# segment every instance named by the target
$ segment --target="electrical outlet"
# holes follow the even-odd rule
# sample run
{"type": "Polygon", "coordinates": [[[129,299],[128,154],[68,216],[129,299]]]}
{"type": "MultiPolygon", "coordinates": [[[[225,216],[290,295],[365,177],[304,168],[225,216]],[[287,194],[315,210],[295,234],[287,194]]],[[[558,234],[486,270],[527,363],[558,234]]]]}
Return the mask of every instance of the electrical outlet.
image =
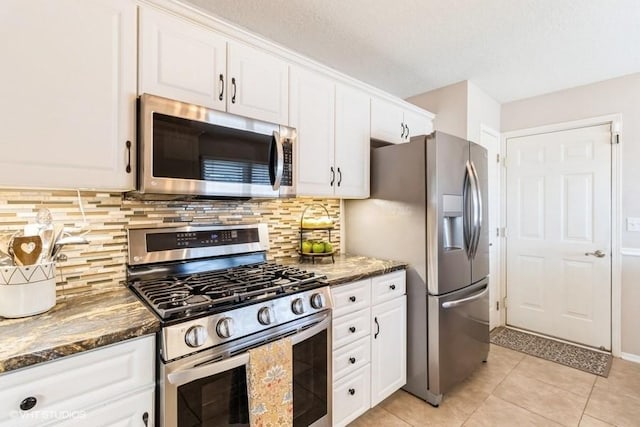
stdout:
{"type": "Polygon", "coordinates": [[[632,232],[640,232],[640,218],[634,217],[627,217],[627,231],[632,232]]]}

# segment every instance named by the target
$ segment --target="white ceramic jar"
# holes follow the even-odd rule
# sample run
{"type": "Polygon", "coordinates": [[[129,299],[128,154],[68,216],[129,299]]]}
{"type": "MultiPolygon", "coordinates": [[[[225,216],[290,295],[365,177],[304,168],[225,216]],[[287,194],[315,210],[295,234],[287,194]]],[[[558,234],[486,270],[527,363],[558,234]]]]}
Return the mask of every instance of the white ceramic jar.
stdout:
{"type": "Polygon", "coordinates": [[[56,301],[55,261],[46,263],[27,266],[6,266],[0,267],[0,316],[8,318],[24,317],[45,312],[54,306],[56,301]]]}

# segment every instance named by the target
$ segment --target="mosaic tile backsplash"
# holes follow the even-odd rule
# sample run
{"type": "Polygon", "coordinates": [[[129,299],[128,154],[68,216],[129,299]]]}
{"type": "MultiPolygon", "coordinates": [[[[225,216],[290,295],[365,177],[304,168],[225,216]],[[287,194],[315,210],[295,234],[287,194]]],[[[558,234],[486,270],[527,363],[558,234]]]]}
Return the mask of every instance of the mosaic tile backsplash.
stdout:
{"type": "MultiPolygon", "coordinates": [[[[26,224],[35,222],[36,212],[41,207],[45,207],[51,211],[54,222],[84,233],[90,245],[67,246],[62,251],[69,259],[57,264],[57,293],[59,299],[83,292],[96,291],[115,286],[120,286],[124,280],[127,257],[126,226],[152,226],[160,224],[186,222],[215,224],[245,224],[262,222],[268,224],[270,236],[270,247],[268,258],[272,260],[295,257],[299,241],[299,226],[302,213],[308,207],[305,216],[325,216],[325,212],[319,205],[325,207],[335,223],[335,228],[331,233],[331,240],[337,248],[340,244],[340,204],[338,199],[310,199],[306,198],[239,201],[146,202],[123,200],[120,193],[62,191],[0,191],[0,248],[6,250],[7,239],[14,231],[21,230],[26,224]]],[[[326,234],[315,237],[327,239],[326,234]]],[[[314,238],[312,234],[304,238],[314,238]]]]}

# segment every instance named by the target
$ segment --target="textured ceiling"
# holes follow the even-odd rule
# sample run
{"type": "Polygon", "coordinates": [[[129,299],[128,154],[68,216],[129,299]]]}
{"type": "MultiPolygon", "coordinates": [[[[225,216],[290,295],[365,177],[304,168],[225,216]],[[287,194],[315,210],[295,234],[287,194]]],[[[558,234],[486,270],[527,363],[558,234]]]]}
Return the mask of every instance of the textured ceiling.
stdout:
{"type": "Polygon", "coordinates": [[[403,98],[464,80],[471,80],[499,102],[505,102],[615,77],[640,71],[640,0],[185,0],[185,1],[331,67],[403,98]]]}

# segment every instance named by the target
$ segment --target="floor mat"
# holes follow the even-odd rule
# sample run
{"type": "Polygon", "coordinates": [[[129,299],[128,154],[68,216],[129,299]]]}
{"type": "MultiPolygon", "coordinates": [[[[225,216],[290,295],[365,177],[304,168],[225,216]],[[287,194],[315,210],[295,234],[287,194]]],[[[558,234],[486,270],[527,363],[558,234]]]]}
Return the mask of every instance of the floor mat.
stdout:
{"type": "Polygon", "coordinates": [[[516,330],[503,327],[498,327],[491,332],[490,341],[494,344],[541,358],[604,377],[608,376],[612,361],[612,355],[595,351],[516,330]]]}

